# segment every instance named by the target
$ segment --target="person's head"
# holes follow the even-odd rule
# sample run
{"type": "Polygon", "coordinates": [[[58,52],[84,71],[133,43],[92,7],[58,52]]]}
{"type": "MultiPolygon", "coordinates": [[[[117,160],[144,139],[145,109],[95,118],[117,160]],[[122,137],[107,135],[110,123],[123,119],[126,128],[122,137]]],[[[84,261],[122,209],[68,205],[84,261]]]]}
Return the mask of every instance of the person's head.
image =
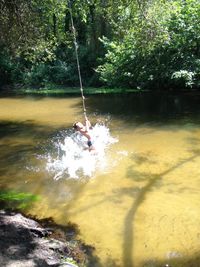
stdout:
{"type": "Polygon", "coordinates": [[[73,128],[77,131],[83,129],[84,125],[80,122],[76,122],[73,124],[73,128]]]}

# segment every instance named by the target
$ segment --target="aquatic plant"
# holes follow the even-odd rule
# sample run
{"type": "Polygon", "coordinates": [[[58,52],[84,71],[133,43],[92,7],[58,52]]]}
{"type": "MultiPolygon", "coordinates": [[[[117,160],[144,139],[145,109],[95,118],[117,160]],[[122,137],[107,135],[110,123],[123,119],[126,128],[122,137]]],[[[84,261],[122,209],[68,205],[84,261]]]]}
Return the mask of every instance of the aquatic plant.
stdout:
{"type": "Polygon", "coordinates": [[[11,191],[0,191],[0,207],[7,208],[16,209],[14,208],[20,209],[24,209],[31,205],[31,203],[32,203],[39,200],[39,196],[30,193],[11,191]]]}

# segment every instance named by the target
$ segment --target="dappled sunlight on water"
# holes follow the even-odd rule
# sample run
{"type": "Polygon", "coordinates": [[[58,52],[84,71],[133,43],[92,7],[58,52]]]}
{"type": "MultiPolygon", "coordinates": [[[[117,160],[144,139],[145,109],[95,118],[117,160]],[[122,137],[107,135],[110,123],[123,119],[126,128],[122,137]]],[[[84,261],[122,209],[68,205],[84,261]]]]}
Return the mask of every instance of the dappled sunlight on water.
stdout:
{"type": "Polygon", "coordinates": [[[53,217],[59,224],[65,224],[69,221],[78,224],[80,231],[80,236],[86,243],[94,246],[98,259],[92,267],[155,267],[169,265],[175,267],[199,266],[200,232],[200,215],[199,211],[200,201],[199,189],[200,183],[200,134],[199,119],[196,112],[194,118],[187,110],[187,115],[177,117],[173,111],[167,119],[162,118],[156,114],[143,114],[140,119],[136,108],[129,105],[127,112],[123,104],[122,110],[127,113],[120,114],[120,99],[116,98],[117,102],[117,108],[113,108],[115,101],[111,98],[107,98],[105,102],[98,101],[98,97],[88,99],[88,106],[93,124],[97,123],[94,129],[94,134],[97,148],[99,152],[98,157],[83,149],[86,142],[72,132],[72,125],[74,121],[81,120],[81,101],[76,98],[62,99],[57,98],[29,99],[0,99],[0,118],[1,122],[0,139],[1,150],[0,159],[1,188],[29,192],[40,196],[40,200],[34,203],[27,212],[42,218],[53,217]]]}

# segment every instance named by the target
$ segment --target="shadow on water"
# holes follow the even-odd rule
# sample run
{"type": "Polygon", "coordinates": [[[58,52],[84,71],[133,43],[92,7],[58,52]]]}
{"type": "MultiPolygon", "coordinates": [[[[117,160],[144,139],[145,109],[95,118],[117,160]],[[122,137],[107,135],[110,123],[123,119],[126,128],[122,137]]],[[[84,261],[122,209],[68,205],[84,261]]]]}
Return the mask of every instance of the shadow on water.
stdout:
{"type": "Polygon", "coordinates": [[[21,166],[26,166],[26,163],[30,161],[35,158],[34,154],[38,153],[42,149],[42,145],[41,145],[45,138],[47,139],[56,134],[59,130],[49,127],[40,125],[36,125],[31,121],[20,122],[0,121],[0,147],[1,151],[0,158],[0,175],[3,175],[11,173],[16,173],[16,171],[20,169],[21,166]]]}
{"type": "Polygon", "coordinates": [[[194,122],[200,122],[200,109],[199,105],[200,95],[196,93],[196,94],[183,93],[178,95],[174,94],[164,93],[151,93],[145,93],[114,95],[111,96],[107,95],[91,96],[86,99],[87,107],[92,111],[97,114],[101,114],[105,115],[112,114],[112,116],[125,121],[126,122],[148,123],[153,122],[161,124],[168,122],[182,123],[193,121],[194,122]],[[181,118],[184,122],[178,121],[176,120],[181,118]]]}
{"type": "MultiPolygon", "coordinates": [[[[131,207],[128,212],[125,219],[124,230],[123,256],[123,266],[130,267],[134,267],[133,250],[134,252],[134,222],[136,214],[140,206],[143,202],[150,191],[156,186],[161,186],[161,184],[158,185],[158,181],[162,180],[166,175],[170,173],[184,165],[192,161],[196,158],[200,156],[200,150],[192,150],[193,155],[185,159],[180,160],[179,162],[170,168],[156,175],[152,175],[144,173],[136,173],[129,168],[127,171],[127,177],[135,180],[135,173],[136,175],[136,180],[145,180],[146,178],[150,178],[147,184],[136,193],[136,198],[134,192],[136,188],[132,188],[133,192],[129,189],[130,190],[121,191],[121,194],[126,194],[134,196],[134,200],[131,207]]],[[[166,262],[159,262],[156,260],[149,260],[148,262],[144,262],[142,266],[149,267],[163,267],[168,266],[165,264],[173,264],[170,266],[187,267],[191,266],[197,267],[198,258],[191,259],[179,258],[176,262],[176,259],[171,259],[166,262]],[[174,265],[175,262],[178,265],[174,265]]],[[[144,162],[148,161],[148,159],[143,157],[144,162]]]]}
{"type": "MultiPolygon", "coordinates": [[[[55,130],[55,132],[58,132],[59,130],[63,130],[63,128],[57,129],[59,128],[53,129],[55,128],[45,125],[40,125],[33,123],[35,122],[31,120],[21,121],[8,121],[2,120],[4,121],[0,121],[0,139],[3,138],[10,137],[14,137],[16,136],[22,139],[29,138],[42,140],[45,136],[53,135],[55,130]]],[[[72,126],[70,125],[66,125],[66,128],[72,126]]]]}

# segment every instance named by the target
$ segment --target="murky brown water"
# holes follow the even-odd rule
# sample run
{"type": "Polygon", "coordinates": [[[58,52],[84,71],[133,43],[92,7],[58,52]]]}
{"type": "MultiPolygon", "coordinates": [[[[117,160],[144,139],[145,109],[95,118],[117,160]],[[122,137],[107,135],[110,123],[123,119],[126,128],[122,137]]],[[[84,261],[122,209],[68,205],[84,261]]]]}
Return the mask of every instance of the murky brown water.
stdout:
{"type": "Polygon", "coordinates": [[[34,203],[28,212],[42,218],[52,216],[57,223],[66,224],[69,220],[79,225],[81,237],[87,244],[93,245],[96,249],[97,261],[90,266],[117,267],[149,267],[170,265],[179,267],[200,266],[199,254],[200,246],[200,196],[199,192],[200,182],[200,119],[199,96],[186,95],[181,97],[171,96],[140,95],[140,96],[104,96],[88,97],[86,104],[92,121],[101,120],[105,121],[110,129],[112,136],[118,138],[119,142],[110,146],[106,152],[109,166],[105,171],[98,171],[89,179],[72,180],[62,179],[55,181],[45,170],[45,161],[37,157],[51,149],[51,140],[64,129],[70,128],[73,122],[82,118],[80,98],[53,98],[43,97],[39,98],[27,97],[16,98],[12,97],[0,97],[0,143],[1,147],[0,164],[1,188],[40,195],[40,200],[34,203]]]}

